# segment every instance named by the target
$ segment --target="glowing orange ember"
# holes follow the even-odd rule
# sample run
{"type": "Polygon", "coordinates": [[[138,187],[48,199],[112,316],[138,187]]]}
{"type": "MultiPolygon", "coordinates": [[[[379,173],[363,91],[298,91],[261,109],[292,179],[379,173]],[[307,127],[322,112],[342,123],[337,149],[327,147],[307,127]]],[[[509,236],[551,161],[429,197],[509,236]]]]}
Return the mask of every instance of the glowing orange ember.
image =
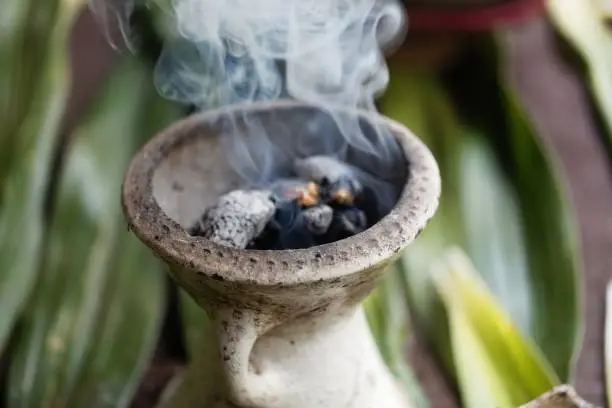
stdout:
{"type": "Polygon", "coordinates": [[[318,196],[313,195],[311,194],[307,191],[300,191],[298,196],[297,199],[298,204],[302,207],[311,207],[316,205],[319,203],[318,196]]]}
{"type": "Polygon", "coordinates": [[[320,193],[320,189],[318,185],[314,182],[309,182],[307,185],[307,191],[311,196],[318,197],[320,193]]]}
{"type": "Polygon", "coordinates": [[[338,203],[340,204],[347,205],[352,205],[354,202],[354,198],[350,191],[349,191],[345,189],[340,189],[342,190],[335,191],[332,195],[333,200],[338,203]]]}

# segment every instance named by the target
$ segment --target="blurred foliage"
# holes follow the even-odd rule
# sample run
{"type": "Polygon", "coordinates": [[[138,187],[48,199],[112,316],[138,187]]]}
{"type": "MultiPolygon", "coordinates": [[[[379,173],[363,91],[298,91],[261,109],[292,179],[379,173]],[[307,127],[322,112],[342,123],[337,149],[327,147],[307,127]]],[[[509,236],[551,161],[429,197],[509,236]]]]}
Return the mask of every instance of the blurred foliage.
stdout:
{"type": "MultiPolygon", "coordinates": [[[[461,372],[479,370],[478,359],[458,359],[455,333],[482,336],[483,332],[459,331],[453,303],[441,299],[430,271],[448,249],[457,246],[466,252],[499,304],[509,315],[513,326],[527,339],[532,339],[546,358],[540,370],[547,373],[549,364],[554,370],[554,378],[569,380],[581,340],[582,326],[579,295],[581,290],[578,247],[564,192],[528,121],[503,83],[492,41],[487,40],[476,45],[465,58],[443,74],[419,71],[391,62],[391,83],[381,102],[382,111],[414,131],[431,148],[439,163],[443,182],[443,193],[437,214],[419,238],[408,248],[403,259],[409,301],[416,323],[435,347],[439,358],[458,382],[465,403],[473,402],[477,407],[483,400],[472,400],[470,387],[461,380],[461,372]]],[[[529,388],[530,378],[524,378],[524,384],[515,384],[518,378],[512,377],[505,396],[499,389],[491,403],[524,403],[538,396],[542,388],[529,388]]],[[[494,354],[481,356],[493,360],[505,361],[508,350],[500,349],[494,354]]],[[[534,354],[521,342],[514,342],[517,355],[534,354]]],[[[495,330],[497,322],[489,321],[491,331],[495,330]]]]}
{"type": "Polygon", "coordinates": [[[410,408],[428,408],[430,405],[428,400],[406,360],[405,354],[406,346],[411,336],[409,321],[408,304],[406,297],[406,291],[402,280],[401,271],[395,263],[390,269],[386,276],[364,303],[367,319],[374,337],[384,360],[392,372],[401,382],[408,392],[410,399],[410,408]]]}
{"type": "Polygon", "coordinates": [[[506,313],[502,310],[491,296],[467,257],[459,249],[451,249],[430,270],[436,291],[440,297],[448,314],[449,333],[453,358],[464,407],[515,407],[528,402],[559,384],[559,380],[550,366],[535,345],[516,330],[506,313]]]}
{"type": "Polygon", "coordinates": [[[0,32],[0,50],[4,70],[0,79],[2,127],[0,134],[2,157],[0,161],[0,253],[2,265],[0,272],[0,346],[5,346],[10,331],[28,299],[27,307],[9,348],[10,380],[7,393],[3,393],[8,407],[67,406],[128,407],[156,348],[165,309],[165,279],[160,264],[134,236],[125,230],[119,195],[123,172],[136,149],[150,136],[179,117],[181,111],[158,96],[153,88],[150,71],[130,56],[113,76],[90,116],[77,131],[67,149],[59,149],[59,130],[70,82],[67,48],[70,31],[85,2],[71,0],[49,1],[43,5],[34,2],[5,0],[2,11],[11,10],[0,32]],[[56,179],[51,179],[56,155],[66,150],[56,179]],[[24,48],[29,41],[35,41],[34,48],[24,48]],[[23,26],[17,27],[20,15],[24,16],[23,26]]]}
{"type": "Polygon", "coordinates": [[[0,311],[0,352],[4,348],[11,329],[23,308],[34,285],[46,223],[44,212],[54,154],[59,141],[58,132],[70,82],[67,55],[67,40],[74,20],[83,4],[74,0],[48,0],[42,4],[21,0],[4,0],[2,4],[2,21],[0,33],[0,102],[0,184],[0,311]],[[36,15],[35,24],[30,23],[31,13],[36,15]],[[28,48],[29,41],[36,43],[32,49],[28,48]]]}
{"type": "Polygon", "coordinates": [[[59,173],[58,190],[53,209],[37,286],[17,337],[16,347],[13,353],[8,394],[10,406],[31,407],[42,401],[53,401],[55,406],[85,406],[93,402],[95,406],[127,407],[138,384],[143,370],[155,347],[165,306],[164,276],[159,263],[125,228],[120,203],[121,179],[131,157],[143,141],[150,136],[153,122],[161,127],[169,124],[168,114],[155,107],[167,103],[154,94],[150,87],[150,76],[143,66],[128,58],[114,74],[91,115],[76,132],[63,161],[64,167],[59,173]]]}

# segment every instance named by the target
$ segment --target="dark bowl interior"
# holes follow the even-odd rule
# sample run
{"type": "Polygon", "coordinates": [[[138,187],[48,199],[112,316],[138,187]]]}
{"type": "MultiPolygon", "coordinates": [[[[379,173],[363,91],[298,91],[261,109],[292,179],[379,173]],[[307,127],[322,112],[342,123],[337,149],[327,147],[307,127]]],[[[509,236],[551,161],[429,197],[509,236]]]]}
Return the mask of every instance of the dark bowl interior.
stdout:
{"type": "Polygon", "coordinates": [[[335,113],[353,118],[364,134],[361,143],[338,144],[337,126],[325,109],[297,102],[277,101],[246,105],[212,111],[190,117],[178,122],[153,138],[134,158],[126,175],[123,188],[123,206],[130,229],[160,257],[167,262],[176,280],[194,296],[211,297],[210,288],[215,287],[214,293],[233,293],[239,297],[259,296],[265,292],[271,296],[294,296],[296,287],[303,285],[305,298],[312,296],[314,288],[345,291],[347,287],[373,282],[425,226],[436,210],[440,193],[439,171],[434,158],[422,142],[403,126],[376,113],[336,109],[335,113]],[[245,183],[262,182],[286,168],[293,157],[332,152],[378,176],[398,199],[390,204],[391,210],[375,224],[359,234],[334,242],[304,249],[270,251],[233,249],[219,245],[201,237],[191,236],[185,231],[218,196],[245,183]],[[367,140],[374,141],[381,135],[373,130],[379,129],[394,137],[387,149],[367,150],[367,140]],[[242,148],[228,152],[226,144],[238,135],[243,143],[242,148]],[[262,141],[258,126],[265,128],[268,139],[262,141]],[[294,288],[283,294],[279,292],[279,287],[294,288]],[[249,132],[240,135],[248,122],[249,132]],[[253,284],[260,289],[253,293],[253,284]]]}
{"type": "Polygon", "coordinates": [[[185,228],[192,225],[219,195],[240,187],[264,185],[280,177],[291,177],[293,160],[319,154],[332,155],[358,168],[363,182],[376,192],[381,203],[380,216],[386,215],[396,203],[406,182],[409,167],[400,145],[387,127],[354,113],[334,112],[316,109],[305,105],[289,109],[263,110],[251,112],[231,111],[202,121],[188,131],[187,135],[167,156],[155,172],[153,179],[153,192],[156,200],[165,213],[185,228]]]}

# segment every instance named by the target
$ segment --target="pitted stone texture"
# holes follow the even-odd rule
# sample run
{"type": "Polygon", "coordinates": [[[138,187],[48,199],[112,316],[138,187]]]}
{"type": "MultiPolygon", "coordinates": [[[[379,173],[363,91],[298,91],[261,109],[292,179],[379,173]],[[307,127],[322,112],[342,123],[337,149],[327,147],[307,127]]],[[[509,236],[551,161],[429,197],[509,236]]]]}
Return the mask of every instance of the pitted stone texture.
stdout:
{"type": "MultiPolygon", "coordinates": [[[[381,116],[363,112],[347,112],[388,129],[395,135],[406,159],[396,164],[401,195],[395,207],[375,225],[359,234],[333,243],[301,250],[265,251],[241,250],[224,247],[203,238],[189,236],[184,229],[196,220],[200,212],[220,195],[238,187],[238,183],[220,149],[224,116],[243,117],[245,109],[264,126],[280,126],[287,117],[310,132],[321,131],[308,120],[319,108],[294,102],[273,102],[234,107],[230,110],[209,112],[179,122],[149,142],[133,160],[124,183],[123,204],[130,227],[140,239],[169,264],[173,277],[211,316],[216,335],[203,348],[205,368],[193,375],[214,379],[215,391],[201,381],[192,404],[181,406],[227,408],[230,400],[238,407],[261,408],[407,408],[406,402],[383,363],[363,317],[360,302],[371,292],[389,265],[425,226],[437,208],[440,191],[440,178],[435,160],[425,146],[403,126],[381,116]]],[[[297,137],[283,142],[299,144],[297,137]]]]}
{"type": "MultiPolygon", "coordinates": [[[[437,207],[440,190],[439,172],[434,159],[424,145],[401,125],[377,115],[360,112],[363,117],[387,127],[396,137],[407,158],[407,163],[398,163],[398,174],[405,174],[398,182],[403,185],[402,193],[394,209],[376,224],[358,235],[318,247],[301,250],[269,251],[244,251],[223,247],[200,237],[191,237],[183,230],[195,222],[203,209],[214,203],[217,196],[239,187],[239,180],[223,155],[219,143],[219,116],[233,114],[229,111],[211,112],[189,118],[176,124],[147,144],[133,161],[124,184],[123,204],[129,222],[135,233],[161,257],[191,271],[176,278],[180,280],[195,280],[195,270],[210,276],[217,274],[233,282],[247,282],[264,286],[280,284],[288,285],[333,278],[370,267],[397,253],[409,243],[433,215],[437,207]],[[321,266],[315,254],[321,252],[325,258],[337,260],[321,266]],[[279,272],[278,266],[286,263],[292,272],[279,272]],[[376,246],[362,244],[375,239],[376,246]],[[401,231],[394,226],[398,223],[402,225],[401,231]]],[[[249,106],[252,115],[261,115],[264,124],[287,115],[300,117],[317,108],[296,103],[262,103],[249,106]],[[273,109],[274,115],[264,116],[273,109]]],[[[236,106],[235,111],[246,108],[236,106]]]]}
{"type": "Polygon", "coordinates": [[[599,408],[583,400],[570,385],[563,385],[556,387],[533,401],[521,406],[520,408],[599,408]]]}

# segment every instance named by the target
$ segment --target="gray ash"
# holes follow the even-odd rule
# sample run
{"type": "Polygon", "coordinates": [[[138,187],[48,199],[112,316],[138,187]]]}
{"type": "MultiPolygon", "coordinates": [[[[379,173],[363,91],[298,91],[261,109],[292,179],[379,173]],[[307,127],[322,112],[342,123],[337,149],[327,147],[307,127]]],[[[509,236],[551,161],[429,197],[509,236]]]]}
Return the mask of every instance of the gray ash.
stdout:
{"type": "Polygon", "coordinates": [[[270,219],[274,216],[276,209],[274,202],[270,198],[269,191],[253,190],[236,190],[220,197],[214,205],[207,209],[195,225],[189,230],[190,234],[204,237],[220,245],[236,248],[245,248],[251,241],[259,236],[265,228],[270,219]]]}
{"type": "Polygon", "coordinates": [[[222,196],[217,203],[206,211],[198,222],[189,232],[193,235],[203,236],[223,245],[243,249],[274,250],[306,248],[336,241],[360,233],[378,221],[381,217],[374,192],[359,179],[358,173],[349,166],[328,156],[315,156],[295,161],[294,168],[295,178],[278,179],[262,188],[255,190],[237,190],[222,196]]]}

